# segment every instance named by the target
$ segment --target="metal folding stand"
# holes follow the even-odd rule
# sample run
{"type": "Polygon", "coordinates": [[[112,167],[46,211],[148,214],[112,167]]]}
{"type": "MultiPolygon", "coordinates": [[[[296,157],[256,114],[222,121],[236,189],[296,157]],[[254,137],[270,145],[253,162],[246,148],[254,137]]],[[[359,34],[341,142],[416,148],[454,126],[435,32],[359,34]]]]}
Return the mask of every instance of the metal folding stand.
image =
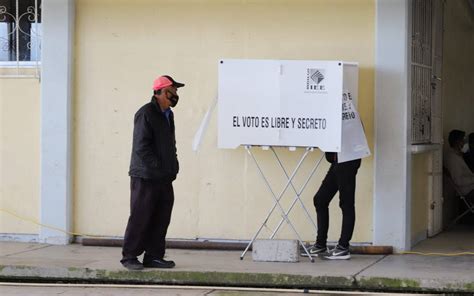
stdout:
{"type": "Polygon", "coordinates": [[[309,153],[315,149],[311,147],[306,148],[298,163],[291,174],[290,176],[282,163],[280,158],[273,147],[269,147],[275,157],[280,167],[283,171],[287,179],[287,181],[283,189],[278,196],[275,194],[269,182],[262,169],[251,150],[251,146],[245,146],[246,150],[253,160],[256,165],[261,177],[272,195],[274,202],[272,207],[265,218],[263,222],[239,258],[242,260],[248,250],[264,227],[267,227],[267,223],[274,210],[278,207],[281,213],[282,218],[270,237],[272,240],[280,228],[283,222],[287,222],[290,227],[297,237],[300,244],[303,248],[309,259],[314,263],[314,260],[308,251],[302,240],[300,235],[292,223],[288,216],[296,203],[299,202],[303,209],[308,219],[314,227],[316,232],[317,228],[316,223],[315,223],[301,199],[302,194],[315,172],[319,166],[324,156],[323,154],[313,167],[309,175],[298,192],[295,187],[292,181],[309,153]],[[286,212],[280,203],[280,201],[290,185],[295,194],[293,201],[286,212]]]}

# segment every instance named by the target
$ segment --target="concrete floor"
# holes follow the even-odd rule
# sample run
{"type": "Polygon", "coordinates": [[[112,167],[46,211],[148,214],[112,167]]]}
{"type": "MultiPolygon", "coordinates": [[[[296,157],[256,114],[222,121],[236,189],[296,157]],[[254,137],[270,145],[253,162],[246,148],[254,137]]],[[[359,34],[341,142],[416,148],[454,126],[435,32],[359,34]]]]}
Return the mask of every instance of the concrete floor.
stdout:
{"type": "MultiPolygon", "coordinates": [[[[291,296],[302,295],[302,291],[298,292],[285,291],[241,290],[231,290],[210,288],[190,287],[162,287],[158,286],[152,287],[112,287],[90,286],[86,287],[76,286],[47,286],[43,285],[33,286],[22,286],[13,284],[11,285],[0,285],[0,292],[2,296],[28,296],[33,295],[37,296],[50,295],[73,295],[104,296],[108,295],[112,296],[133,295],[159,295],[182,296],[265,296],[280,295],[291,296]]],[[[402,295],[402,294],[386,293],[348,292],[326,291],[309,291],[304,295],[339,295],[343,296],[354,295],[378,295],[382,296],[395,295],[402,295]]],[[[403,294],[405,296],[409,294],[403,294]]]]}
{"type": "Polygon", "coordinates": [[[250,254],[240,261],[240,251],[177,250],[171,248],[166,254],[178,264],[171,270],[163,270],[147,269],[143,271],[129,271],[123,268],[119,262],[122,249],[110,247],[86,247],[79,245],[60,246],[28,243],[0,242],[0,279],[7,281],[28,280],[57,282],[57,281],[98,283],[166,284],[248,287],[266,287],[304,289],[337,289],[396,292],[402,291],[445,292],[474,292],[474,256],[458,256],[454,257],[410,255],[353,255],[351,260],[328,261],[319,259],[312,263],[305,257],[298,263],[253,262],[250,254]]]}
{"type": "Polygon", "coordinates": [[[455,225],[453,228],[446,231],[444,231],[432,238],[429,238],[421,242],[414,247],[412,251],[421,252],[451,253],[470,252],[474,252],[474,226],[470,225],[455,225]]]}

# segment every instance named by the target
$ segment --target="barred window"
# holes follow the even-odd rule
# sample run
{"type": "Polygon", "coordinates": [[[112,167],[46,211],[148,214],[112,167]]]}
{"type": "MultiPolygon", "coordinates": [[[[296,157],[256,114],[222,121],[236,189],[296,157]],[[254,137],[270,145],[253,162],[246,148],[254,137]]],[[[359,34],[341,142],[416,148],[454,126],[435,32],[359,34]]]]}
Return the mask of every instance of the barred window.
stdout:
{"type": "Polygon", "coordinates": [[[432,99],[433,95],[432,78],[432,30],[433,0],[412,0],[412,7],[413,16],[412,23],[412,53],[411,71],[412,91],[411,95],[412,103],[412,144],[416,144],[431,143],[432,137],[432,99]]]}
{"type": "Polygon", "coordinates": [[[0,0],[0,62],[9,62],[7,61],[19,62],[40,61],[41,41],[41,0],[0,0]]]}

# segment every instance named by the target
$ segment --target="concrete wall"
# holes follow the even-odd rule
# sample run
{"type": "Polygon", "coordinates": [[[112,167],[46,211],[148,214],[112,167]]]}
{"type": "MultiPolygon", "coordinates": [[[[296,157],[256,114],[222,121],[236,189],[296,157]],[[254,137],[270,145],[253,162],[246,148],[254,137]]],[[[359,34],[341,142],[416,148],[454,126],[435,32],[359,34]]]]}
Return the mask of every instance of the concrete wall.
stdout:
{"type": "Polygon", "coordinates": [[[466,131],[467,133],[474,132],[474,118],[473,114],[474,106],[474,94],[472,90],[474,83],[474,20],[473,13],[466,1],[445,1],[445,7],[444,20],[445,26],[443,48],[443,73],[442,77],[443,81],[443,125],[445,144],[448,145],[447,140],[448,133],[453,129],[461,129],[466,131]]]}
{"type": "MultiPolygon", "coordinates": [[[[443,63],[442,69],[443,89],[442,99],[443,101],[443,120],[444,148],[450,147],[447,139],[449,132],[453,129],[460,129],[466,131],[467,134],[474,132],[474,118],[473,114],[474,106],[474,95],[472,91],[472,85],[474,85],[474,19],[472,11],[468,5],[467,1],[445,1],[444,22],[443,63]]],[[[446,226],[457,215],[458,201],[454,196],[453,192],[448,183],[444,182],[447,187],[444,188],[443,223],[446,226]]]]}
{"type": "MultiPolygon", "coordinates": [[[[168,237],[190,238],[203,237],[212,238],[249,239],[272,204],[272,199],[258,176],[256,168],[243,149],[221,150],[216,149],[216,113],[212,119],[199,153],[191,152],[192,139],[205,112],[216,95],[217,83],[217,61],[221,58],[310,59],[318,60],[337,59],[360,62],[359,107],[370,144],[373,148],[374,68],[374,31],[375,1],[235,1],[157,1],[77,0],[76,24],[74,120],[74,224],[76,232],[122,236],[129,212],[129,179],[127,175],[130,155],[133,116],[137,109],[150,99],[152,80],[158,75],[167,73],[186,83],[186,87],[180,90],[181,100],[175,111],[178,147],[181,171],[175,184],[176,201],[168,237]]],[[[365,159],[359,172],[356,198],[357,218],[354,242],[372,241],[373,193],[373,159],[365,159]]],[[[325,162],[302,198],[314,217],[312,198],[329,166],[325,162]]],[[[256,153],[276,185],[283,186],[284,180],[268,154],[260,151],[256,153]]],[[[314,239],[315,234],[297,205],[292,217],[306,240],[314,239]]],[[[341,218],[337,198],[331,208],[330,240],[337,240],[340,230],[341,218]]],[[[281,148],[284,164],[294,166],[300,152],[290,152],[281,148]]],[[[287,226],[280,237],[293,237],[287,226]]],[[[313,153],[310,158],[313,163],[319,157],[318,153],[313,153]]],[[[299,176],[295,184],[300,185],[306,176],[299,176]]],[[[302,168],[302,173],[309,173],[309,163],[302,168]]]]}
{"type": "Polygon", "coordinates": [[[375,93],[375,154],[374,168],[375,173],[374,198],[374,244],[393,245],[396,251],[410,249],[411,235],[411,180],[410,176],[411,168],[410,138],[411,128],[409,117],[411,110],[411,87],[409,79],[410,75],[410,55],[411,33],[409,0],[394,1],[390,0],[377,0],[376,5],[376,38],[375,42],[376,54],[375,60],[376,68],[375,93]]]}
{"type": "MultiPolygon", "coordinates": [[[[39,185],[40,145],[40,82],[36,79],[0,79],[0,208],[30,219],[39,220],[39,185]]],[[[3,211],[0,211],[0,234],[37,234],[39,229],[35,224],[17,218],[3,211]]]]}

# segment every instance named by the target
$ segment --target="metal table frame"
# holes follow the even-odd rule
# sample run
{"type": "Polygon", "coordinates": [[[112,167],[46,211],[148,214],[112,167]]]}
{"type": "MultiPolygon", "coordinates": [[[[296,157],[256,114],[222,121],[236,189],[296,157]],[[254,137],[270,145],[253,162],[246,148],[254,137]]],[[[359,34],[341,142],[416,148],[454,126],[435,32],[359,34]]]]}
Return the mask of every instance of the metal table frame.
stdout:
{"type": "Polygon", "coordinates": [[[245,255],[264,227],[267,227],[268,220],[276,208],[278,207],[280,211],[281,219],[277,226],[273,231],[269,239],[273,239],[283,223],[286,222],[290,227],[297,237],[300,244],[303,248],[309,259],[314,263],[314,259],[308,251],[302,240],[300,235],[292,223],[288,216],[291,211],[298,201],[302,207],[307,218],[317,231],[317,226],[301,199],[301,195],[322,161],[324,153],[319,159],[313,167],[307,178],[299,190],[297,190],[292,182],[304,161],[310,152],[314,151],[314,147],[307,147],[290,175],[283,165],[280,158],[276,152],[273,146],[262,146],[264,150],[270,150],[275,157],[276,160],[286,177],[287,181],[282,191],[277,196],[271,186],[260,165],[251,149],[254,146],[246,145],[245,148],[247,152],[251,157],[255,164],[259,172],[262,179],[266,185],[273,198],[273,205],[266,216],[262,224],[257,231],[239,258],[242,260],[245,255]],[[292,203],[286,211],[281,204],[280,201],[290,186],[293,190],[295,195],[292,203]]]}

